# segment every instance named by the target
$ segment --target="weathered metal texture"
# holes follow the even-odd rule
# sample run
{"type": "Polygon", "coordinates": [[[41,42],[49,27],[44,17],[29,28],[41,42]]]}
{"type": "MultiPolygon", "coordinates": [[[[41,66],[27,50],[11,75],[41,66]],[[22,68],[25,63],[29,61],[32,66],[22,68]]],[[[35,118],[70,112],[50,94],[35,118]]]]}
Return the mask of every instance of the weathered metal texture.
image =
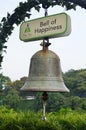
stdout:
{"type": "Polygon", "coordinates": [[[52,91],[65,92],[69,92],[69,89],[65,86],[62,76],[61,68],[60,64],[60,60],[58,56],[53,52],[47,49],[43,50],[41,50],[36,53],[32,56],[31,61],[29,72],[29,74],[27,80],[24,85],[21,89],[21,90],[26,91],[45,91],[49,92],[52,91]]]}

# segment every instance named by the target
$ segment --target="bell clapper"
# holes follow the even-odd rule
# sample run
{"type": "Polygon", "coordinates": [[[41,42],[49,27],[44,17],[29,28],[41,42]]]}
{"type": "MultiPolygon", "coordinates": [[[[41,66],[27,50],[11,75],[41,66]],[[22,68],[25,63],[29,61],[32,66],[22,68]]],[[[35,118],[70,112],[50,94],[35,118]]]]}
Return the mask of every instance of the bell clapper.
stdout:
{"type": "Polygon", "coordinates": [[[48,99],[48,95],[47,92],[43,92],[42,96],[43,104],[43,113],[42,120],[46,120],[47,119],[45,114],[46,112],[46,100],[48,99]]]}

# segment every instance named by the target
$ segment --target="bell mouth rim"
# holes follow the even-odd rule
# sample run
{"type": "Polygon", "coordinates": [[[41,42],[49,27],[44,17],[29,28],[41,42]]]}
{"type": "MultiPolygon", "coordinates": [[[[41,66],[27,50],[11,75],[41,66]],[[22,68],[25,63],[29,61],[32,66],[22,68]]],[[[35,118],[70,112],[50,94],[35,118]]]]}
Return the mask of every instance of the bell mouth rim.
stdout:
{"type": "Polygon", "coordinates": [[[44,92],[42,91],[51,92],[70,92],[70,91],[66,86],[63,81],[58,81],[56,80],[55,82],[55,79],[53,83],[52,79],[50,82],[49,80],[45,81],[41,80],[43,81],[34,81],[30,80],[32,81],[28,80],[30,81],[26,81],[24,85],[21,89],[21,91],[32,91],[36,92],[34,91],[39,92],[44,92]]]}
{"type": "Polygon", "coordinates": [[[70,92],[70,90],[69,89],[65,90],[57,90],[53,89],[51,90],[45,89],[47,90],[41,89],[42,90],[36,89],[32,88],[34,89],[28,89],[30,90],[23,88],[25,89],[20,89],[20,91],[21,91],[34,92],[70,92]]]}

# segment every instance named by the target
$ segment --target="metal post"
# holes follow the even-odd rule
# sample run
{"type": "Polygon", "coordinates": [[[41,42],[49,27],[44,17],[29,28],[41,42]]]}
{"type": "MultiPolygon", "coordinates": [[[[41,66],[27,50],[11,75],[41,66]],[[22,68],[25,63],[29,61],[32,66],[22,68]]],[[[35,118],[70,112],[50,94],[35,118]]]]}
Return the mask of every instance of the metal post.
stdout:
{"type": "Polygon", "coordinates": [[[46,113],[45,115],[46,111],[46,101],[43,101],[43,113],[42,120],[46,120],[46,113]]]}
{"type": "Polygon", "coordinates": [[[43,106],[43,113],[42,120],[46,120],[47,119],[46,116],[46,100],[48,99],[48,95],[47,92],[45,92],[42,94],[43,106]]]}

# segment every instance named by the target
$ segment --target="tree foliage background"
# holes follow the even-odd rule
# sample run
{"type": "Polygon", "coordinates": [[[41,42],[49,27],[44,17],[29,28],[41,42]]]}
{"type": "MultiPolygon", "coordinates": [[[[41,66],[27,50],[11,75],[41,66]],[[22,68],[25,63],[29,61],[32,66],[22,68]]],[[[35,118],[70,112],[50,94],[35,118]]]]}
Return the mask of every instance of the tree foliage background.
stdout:
{"type": "MultiPolygon", "coordinates": [[[[47,112],[54,112],[60,110],[62,108],[71,108],[73,110],[86,110],[86,69],[81,69],[83,70],[70,70],[67,72],[63,74],[64,81],[67,87],[69,88],[70,92],[68,93],[63,93],[55,92],[57,93],[51,92],[53,93],[48,93],[47,108],[47,112]]],[[[35,94],[35,99],[33,100],[26,100],[26,97],[32,95],[32,94],[28,92],[26,93],[22,93],[20,92],[20,88],[22,87],[25,82],[27,77],[23,77],[19,80],[17,80],[13,82],[8,77],[1,75],[0,74],[0,79],[2,82],[2,84],[0,86],[3,84],[5,84],[5,88],[4,90],[0,88],[0,105],[2,105],[19,110],[25,111],[29,110],[38,111],[42,109],[42,92],[38,92],[38,93],[33,92],[34,96],[35,94]]]]}
{"type": "Polygon", "coordinates": [[[63,7],[65,6],[67,10],[73,9],[75,10],[77,5],[81,6],[82,8],[86,9],[86,1],[84,0],[27,0],[27,2],[20,2],[18,7],[14,9],[14,10],[13,14],[7,13],[7,17],[3,17],[0,23],[0,67],[1,69],[1,64],[3,60],[3,52],[5,52],[7,47],[6,45],[5,47],[5,43],[8,41],[9,37],[12,33],[14,28],[14,24],[18,25],[23,21],[24,21],[26,17],[30,18],[31,13],[31,9],[34,8],[39,12],[40,10],[40,8],[49,8],[50,6],[52,7],[58,5],[63,7]]]}

